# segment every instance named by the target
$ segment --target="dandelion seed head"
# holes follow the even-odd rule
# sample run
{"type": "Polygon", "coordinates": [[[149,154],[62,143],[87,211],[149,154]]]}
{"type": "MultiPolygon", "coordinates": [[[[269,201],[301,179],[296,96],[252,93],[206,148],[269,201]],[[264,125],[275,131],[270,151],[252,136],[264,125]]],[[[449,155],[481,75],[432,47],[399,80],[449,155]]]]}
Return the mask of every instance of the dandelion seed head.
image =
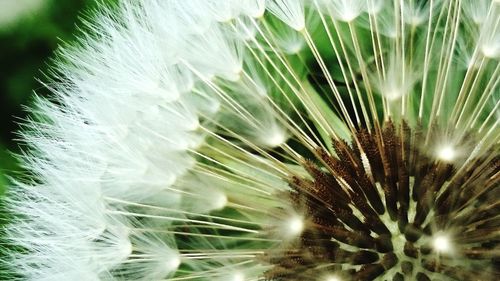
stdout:
{"type": "Polygon", "coordinates": [[[51,98],[38,97],[20,135],[28,146],[21,157],[28,173],[15,181],[6,202],[14,217],[5,230],[8,274],[16,280],[233,280],[297,281],[302,280],[494,280],[499,274],[497,197],[499,184],[498,107],[498,1],[358,1],[246,0],[138,1],[122,0],[113,8],[100,7],[73,46],[62,46],[45,86],[53,93],[51,98]]]}

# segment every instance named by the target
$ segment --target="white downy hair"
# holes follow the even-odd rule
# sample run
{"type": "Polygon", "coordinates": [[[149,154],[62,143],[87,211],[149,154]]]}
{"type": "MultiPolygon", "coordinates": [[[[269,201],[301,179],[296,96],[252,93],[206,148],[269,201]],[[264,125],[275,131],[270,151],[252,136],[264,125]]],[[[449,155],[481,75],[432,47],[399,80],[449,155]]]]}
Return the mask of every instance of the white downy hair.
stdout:
{"type": "MultiPolygon", "coordinates": [[[[472,165],[474,159],[498,153],[500,1],[479,1],[478,6],[467,0],[440,1],[342,0],[235,0],[229,1],[121,0],[116,7],[104,7],[89,21],[76,44],[60,47],[49,81],[44,85],[54,93],[50,98],[37,97],[35,106],[20,135],[29,148],[21,157],[29,175],[14,182],[5,202],[15,216],[4,232],[9,245],[7,263],[11,280],[87,280],[217,280],[221,281],[272,280],[344,280],[346,272],[361,272],[366,268],[356,264],[309,263],[301,257],[288,262],[310,238],[307,231],[328,219],[319,215],[345,205],[348,210],[341,214],[361,223],[370,221],[351,195],[352,203],[336,202],[332,208],[314,212],[310,209],[327,201],[312,193],[326,188],[319,183],[327,177],[347,194],[355,189],[347,176],[330,169],[322,151],[344,160],[346,155],[336,149],[339,144],[357,146],[361,168],[370,180],[378,180],[367,151],[359,150],[363,145],[357,137],[361,129],[382,134],[384,122],[403,123],[418,131],[425,141],[414,148],[440,166],[453,164],[458,172],[472,165]],[[316,203],[301,199],[295,186],[310,186],[308,193],[316,203]],[[311,159],[318,159],[325,167],[314,170],[311,159]],[[288,273],[295,268],[305,268],[302,273],[288,273]],[[438,126],[445,129],[436,133],[432,130],[438,126]]],[[[393,235],[394,255],[403,260],[404,237],[394,219],[386,213],[379,217],[393,235]]],[[[429,277],[457,280],[447,269],[437,273],[414,262],[410,279],[429,277]]],[[[420,202],[415,198],[407,209],[410,220],[419,219],[420,202]]],[[[387,280],[401,273],[393,267],[368,280],[387,280]]],[[[390,203],[379,182],[375,189],[385,205],[390,203]]],[[[337,246],[344,251],[360,250],[346,240],[337,246]]],[[[433,210],[425,219],[434,234],[433,210]]],[[[481,193],[473,199],[499,203],[481,193]]],[[[473,204],[457,213],[458,218],[472,211],[473,204]]],[[[430,244],[434,236],[427,234],[420,247],[430,244]]],[[[455,262],[461,267],[467,260],[461,255],[455,262]]],[[[357,226],[340,222],[349,231],[357,226]]],[[[368,236],[380,237],[373,230],[368,236]]]]}

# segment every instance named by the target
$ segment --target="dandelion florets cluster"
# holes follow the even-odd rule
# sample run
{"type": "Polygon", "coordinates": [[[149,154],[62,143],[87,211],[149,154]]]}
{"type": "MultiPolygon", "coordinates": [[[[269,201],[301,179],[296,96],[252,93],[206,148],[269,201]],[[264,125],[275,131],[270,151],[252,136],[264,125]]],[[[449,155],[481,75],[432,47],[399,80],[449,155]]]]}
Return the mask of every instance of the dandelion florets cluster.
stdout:
{"type": "Polygon", "coordinates": [[[4,229],[7,276],[8,280],[213,280],[226,281],[263,280],[307,280],[330,281],[357,280],[495,280],[500,278],[499,169],[500,1],[434,0],[332,0],[136,1],[122,0],[114,7],[102,7],[88,20],[77,44],[60,47],[46,87],[54,93],[50,98],[39,97],[20,135],[28,147],[21,157],[30,174],[15,180],[5,202],[14,215],[11,223],[4,229]]]}

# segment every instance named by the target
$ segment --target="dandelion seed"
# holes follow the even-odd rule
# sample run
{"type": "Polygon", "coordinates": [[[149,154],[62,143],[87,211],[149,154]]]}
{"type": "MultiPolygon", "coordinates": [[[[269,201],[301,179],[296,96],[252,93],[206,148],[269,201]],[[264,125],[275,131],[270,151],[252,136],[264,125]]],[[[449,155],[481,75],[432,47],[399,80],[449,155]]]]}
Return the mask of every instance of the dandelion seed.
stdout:
{"type": "Polygon", "coordinates": [[[360,280],[500,280],[499,227],[499,105],[500,69],[497,52],[500,12],[499,1],[481,0],[477,6],[463,0],[435,1],[250,0],[246,1],[121,1],[116,8],[102,7],[76,45],[61,47],[48,88],[54,93],[51,99],[38,98],[21,136],[29,146],[22,158],[31,174],[15,181],[5,202],[15,216],[5,231],[8,280],[269,280],[278,281],[311,280],[331,281],[360,280]]]}

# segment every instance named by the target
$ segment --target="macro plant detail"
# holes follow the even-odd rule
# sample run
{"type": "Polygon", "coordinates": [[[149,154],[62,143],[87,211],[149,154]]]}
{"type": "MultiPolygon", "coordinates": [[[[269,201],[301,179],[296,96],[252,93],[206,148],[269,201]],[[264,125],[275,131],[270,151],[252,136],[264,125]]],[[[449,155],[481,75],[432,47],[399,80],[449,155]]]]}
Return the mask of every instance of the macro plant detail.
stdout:
{"type": "Polygon", "coordinates": [[[459,171],[454,165],[442,160],[438,161],[420,153],[417,144],[424,141],[422,131],[413,132],[404,122],[398,129],[389,121],[383,128],[381,135],[361,130],[355,134],[360,147],[352,146],[342,141],[334,142],[336,157],[319,148],[317,162],[323,163],[324,169],[311,162],[303,164],[312,179],[294,177],[291,181],[293,189],[291,199],[299,209],[303,209],[307,219],[299,241],[282,255],[273,258],[277,266],[267,273],[274,280],[306,280],[313,276],[328,275],[324,272],[335,272],[336,280],[372,280],[378,277],[390,280],[434,280],[429,277],[443,275],[455,280],[494,280],[497,273],[483,269],[482,262],[496,257],[496,244],[486,241],[495,236],[494,215],[498,180],[493,180],[498,172],[499,159],[491,155],[472,160],[459,171]],[[440,254],[462,256],[461,260],[442,258],[440,254]],[[451,246],[450,237],[455,241],[457,245],[451,246]]]}
{"type": "Polygon", "coordinates": [[[123,0],[113,7],[102,7],[86,22],[77,44],[61,46],[45,86],[54,93],[50,98],[38,97],[20,135],[28,147],[21,157],[30,174],[15,180],[5,203],[15,217],[4,230],[7,275],[10,280],[215,280],[226,281],[261,280],[307,280],[330,281],[357,280],[500,280],[499,154],[500,2],[496,0],[469,1],[465,0],[243,0],[135,1],[123,0]]]}

